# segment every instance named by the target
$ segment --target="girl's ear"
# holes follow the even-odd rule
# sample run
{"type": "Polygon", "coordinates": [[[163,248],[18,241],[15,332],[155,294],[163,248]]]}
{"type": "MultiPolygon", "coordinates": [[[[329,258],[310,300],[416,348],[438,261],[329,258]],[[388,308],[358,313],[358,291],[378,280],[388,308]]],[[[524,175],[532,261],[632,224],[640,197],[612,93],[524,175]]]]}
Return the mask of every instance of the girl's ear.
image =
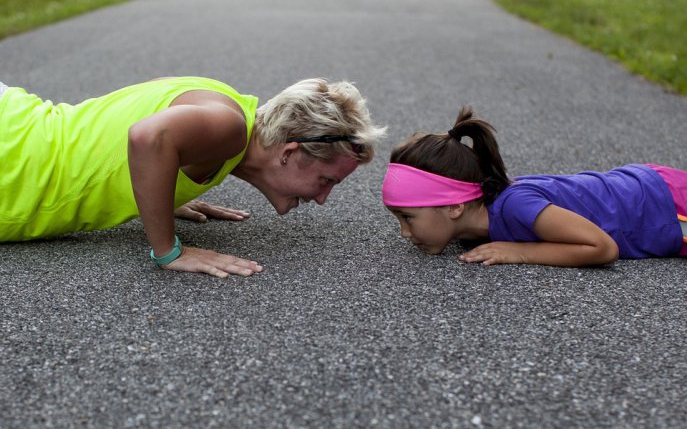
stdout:
{"type": "Polygon", "coordinates": [[[449,216],[452,219],[456,219],[460,217],[464,213],[465,209],[465,204],[461,203],[462,204],[456,204],[448,206],[448,210],[449,216]]]}

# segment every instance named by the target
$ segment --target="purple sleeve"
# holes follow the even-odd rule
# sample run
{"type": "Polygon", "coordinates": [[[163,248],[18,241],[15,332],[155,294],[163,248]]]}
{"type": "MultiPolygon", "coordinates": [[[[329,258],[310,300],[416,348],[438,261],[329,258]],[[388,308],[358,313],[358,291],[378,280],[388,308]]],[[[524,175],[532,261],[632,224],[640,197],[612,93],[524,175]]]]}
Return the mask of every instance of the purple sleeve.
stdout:
{"type": "Polygon", "coordinates": [[[540,241],[534,231],[534,224],[537,216],[552,202],[535,189],[525,185],[516,184],[518,185],[512,185],[499,197],[498,212],[500,216],[496,216],[494,220],[496,224],[490,226],[490,238],[494,241],[540,241]]]}

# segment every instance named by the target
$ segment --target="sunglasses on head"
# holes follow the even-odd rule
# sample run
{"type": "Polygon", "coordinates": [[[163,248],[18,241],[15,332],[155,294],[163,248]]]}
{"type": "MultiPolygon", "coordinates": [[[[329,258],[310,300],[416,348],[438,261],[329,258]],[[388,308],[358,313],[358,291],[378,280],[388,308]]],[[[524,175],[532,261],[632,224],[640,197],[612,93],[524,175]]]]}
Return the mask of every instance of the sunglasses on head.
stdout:
{"type": "Polygon", "coordinates": [[[347,135],[321,135],[323,136],[310,137],[292,138],[286,139],[291,142],[304,143],[316,142],[319,143],[332,143],[340,141],[347,141],[350,145],[353,152],[357,154],[361,153],[363,150],[363,145],[358,144],[352,142],[352,137],[347,135]]]}

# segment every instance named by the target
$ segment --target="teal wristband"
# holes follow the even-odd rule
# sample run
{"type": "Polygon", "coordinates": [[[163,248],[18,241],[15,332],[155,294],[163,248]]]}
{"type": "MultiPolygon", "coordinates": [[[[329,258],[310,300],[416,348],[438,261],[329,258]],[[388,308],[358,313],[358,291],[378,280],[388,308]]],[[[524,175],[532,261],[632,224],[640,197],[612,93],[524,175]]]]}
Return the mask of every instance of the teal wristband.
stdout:
{"type": "Polygon", "coordinates": [[[172,262],[178,258],[182,253],[182,246],[178,236],[175,235],[175,242],[173,248],[167,255],[160,257],[156,257],[153,250],[151,248],[150,256],[153,261],[159,266],[168,264],[172,262]]]}

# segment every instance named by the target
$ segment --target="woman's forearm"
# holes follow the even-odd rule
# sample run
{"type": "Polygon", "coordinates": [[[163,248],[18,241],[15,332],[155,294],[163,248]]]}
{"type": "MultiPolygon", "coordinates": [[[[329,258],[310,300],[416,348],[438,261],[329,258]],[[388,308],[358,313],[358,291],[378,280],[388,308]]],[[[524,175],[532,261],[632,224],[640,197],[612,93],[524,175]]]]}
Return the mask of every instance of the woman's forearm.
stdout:
{"type": "Polygon", "coordinates": [[[164,256],[172,250],[174,243],[174,199],[176,182],[179,166],[179,156],[173,146],[165,144],[165,132],[150,133],[134,124],[129,131],[128,159],[134,195],[148,240],[157,256],[164,256]]]}

